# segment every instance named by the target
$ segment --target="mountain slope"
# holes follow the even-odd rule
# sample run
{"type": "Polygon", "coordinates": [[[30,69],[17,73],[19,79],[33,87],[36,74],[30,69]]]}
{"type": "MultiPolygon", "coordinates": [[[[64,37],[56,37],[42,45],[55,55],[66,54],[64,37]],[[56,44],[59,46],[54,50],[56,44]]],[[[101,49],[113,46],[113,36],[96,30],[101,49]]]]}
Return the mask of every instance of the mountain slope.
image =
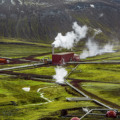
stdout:
{"type": "Polygon", "coordinates": [[[76,21],[81,25],[87,24],[90,27],[95,28],[99,28],[103,31],[103,35],[98,37],[99,42],[100,41],[108,41],[108,39],[119,39],[120,25],[120,20],[119,22],[120,16],[120,0],[111,0],[113,1],[105,0],[68,0],[20,0],[22,1],[14,0],[13,1],[7,0],[1,0],[0,9],[0,36],[25,39],[28,41],[38,42],[42,41],[47,43],[53,41],[58,32],[66,33],[67,31],[71,31],[71,27],[73,22],[76,21]]]}

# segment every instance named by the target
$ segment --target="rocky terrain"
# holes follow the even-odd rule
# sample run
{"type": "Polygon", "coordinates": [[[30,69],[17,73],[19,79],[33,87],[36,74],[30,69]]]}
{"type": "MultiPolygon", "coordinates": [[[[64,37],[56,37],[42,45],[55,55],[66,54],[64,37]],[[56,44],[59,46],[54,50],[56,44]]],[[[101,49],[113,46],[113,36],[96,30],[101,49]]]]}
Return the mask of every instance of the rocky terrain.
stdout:
{"type": "Polygon", "coordinates": [[[120,36],[119,37],[120,29],[120,0],[0,0],[0,36],[4,37],[13,38],[18,38],[23,39],[28,41],[39,42],[51,43],[54,39],[56,36],[58,32],[66,33],[67,31],[71,31],[72,23],[76,20],[80,26],[85,24],[89,27],[95,29],[95,28],[99,28],[103,31],[102,36],[98,35],[97,37],[96,35],[96,40],[105,42],[109,40],[119,40],[120,36]]]}

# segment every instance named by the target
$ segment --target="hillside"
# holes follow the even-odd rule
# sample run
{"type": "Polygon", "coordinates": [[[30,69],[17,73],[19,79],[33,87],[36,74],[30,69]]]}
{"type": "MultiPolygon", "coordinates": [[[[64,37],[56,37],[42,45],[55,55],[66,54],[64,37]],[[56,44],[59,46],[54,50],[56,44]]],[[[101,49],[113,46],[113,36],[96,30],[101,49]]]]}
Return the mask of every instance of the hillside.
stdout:
{"type": "Polygon", "coordinates": [[[119,22],[120,16],[120,0],[111,0],[113,1],[105,0],[89,0],[89,2],[86,0],[20,0],[0,0],[0,36],[2,37],[15,38],[23,39],[27,41],[38,42],[51,43],[54,39],[56,36],[58,32],[66,33],[67,31],[71,31],[72,24],[75,20],[76,21],[81,25],[85,24],[90,27],[94,29],[95,28],[99,28],[103,31],[102,35],[97,35],[96,40],[104,42],[111,40],[119,39],[120,25],[120,20],[119,22]]]}

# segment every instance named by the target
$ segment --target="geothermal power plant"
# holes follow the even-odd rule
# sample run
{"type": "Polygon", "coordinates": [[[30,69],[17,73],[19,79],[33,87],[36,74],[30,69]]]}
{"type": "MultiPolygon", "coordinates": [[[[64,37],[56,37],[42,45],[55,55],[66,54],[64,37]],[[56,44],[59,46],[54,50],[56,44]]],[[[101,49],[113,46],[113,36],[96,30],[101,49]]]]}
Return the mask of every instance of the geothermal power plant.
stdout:
{"type": "MultiPolygon", "coordinates": [[[[104,64],[109,64],[116,63],[116,64],[120,63],[119,61],[108,61],[104,62],[106,61],[98,62],[82,62],[80,58],[81,58],[81,56],[76,54],[73,52],[67,52],[55,53],[55,46],[56,45],[52,44],[52,59],[48,59],[50,58],[48,57],[47,56],[42,59],[39,60],[35,59],[36,62],[40,62],[40,64],[46,64],[59,65],[63,65],[67,63],[70,64],[100,64],[98,63],[102,64],[106,63],[104,64]]],[[[1,57],[0,60],[0,64],[12,64],[21,63],[25,61],[31,61],[32,63],[33,59],[32,61],[31,58],[28,60],[14,59],[3,57],[1,57]]]]}

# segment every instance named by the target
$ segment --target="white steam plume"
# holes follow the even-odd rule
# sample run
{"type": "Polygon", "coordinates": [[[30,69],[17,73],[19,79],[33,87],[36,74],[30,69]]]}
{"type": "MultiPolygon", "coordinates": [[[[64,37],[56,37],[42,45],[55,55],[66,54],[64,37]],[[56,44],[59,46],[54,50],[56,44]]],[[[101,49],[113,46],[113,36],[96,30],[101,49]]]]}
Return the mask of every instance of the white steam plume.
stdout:
{"type": "MultiPolygon", "coordinates": [[[[11,2],[13,5],[17,5],[16,4],[14,0],[11,0],[11,2]]],[[[20,0],[18,0],[19,4],[22,5],[22,1],[20,0]]]]}
{"type": "Polygon", "coordinates": [[[57,83],[63,84],[64,82],[64,77],[67,76],[67,72],[68,73],[65,68],[61,67],[57,67],[56,69],[55,67],[56,75],[52,76],[54,77],[52,78],[56,80],[56,84],[57,83]]]}
{"type": "Polygon", "coordinates": [[[14,6],[15,4],[14,0],[11,0],[11,2],[14,6]]]}
{"type": "Polygon", "coordinates": [[[104,14],[102,12],[99,16],[100,18],[104,16],[104,14]]]}
{"type": "Polygon", "coordinates": [[[91,8],[95,8],[95,5],[94,4],[90,4],[90,6],[91,8]]]}
{"type": "Polygon", "coordinates": [[[73,30],[74,31],[68,32],[66,33],[64,37],[62,34],[63,33],[58,33],[57,37],[56,35],[55,41],[51,44],[54,44],[56,48],[59,47],[67,49],[71,49],[74,45],[76,43],[82,39],[85,38],[88,30],[88,27],[84,25],[83,27],[82,25],[82,27],[77,24],[77,22],[74,22],[72,26],[73,30]]]}
{"type": "Polygon", "coordinates": [[[100,29],[94,29],[94,33],[93,38],[98,34],[102,33],[102,30],[100,29]]]}
{"type": "Polygon", "coordinates": [[[22,1],[20,0],[18,0],[20,4],[21,5],[22,5],[22,1]]]}
{"type": "Polygon", "coordinates": [[[85,59],[85,58],[94,56],[99,55],[106,53],[110,53],[115,52],[113,49],[113,45],[109,44],[109,43],[104,46],[102,47],[104,48],[99,48],[98,43],[97,45],[94,41],[93,42],[90,38],[86,44],[88,50],[83,50],[83,52],[80,56],[81,59],[85,59]]]}
{"type": "Polygon", "coordinates": [[[2,0],[2,4],[5,3],[5,0],[2,0]]]}

